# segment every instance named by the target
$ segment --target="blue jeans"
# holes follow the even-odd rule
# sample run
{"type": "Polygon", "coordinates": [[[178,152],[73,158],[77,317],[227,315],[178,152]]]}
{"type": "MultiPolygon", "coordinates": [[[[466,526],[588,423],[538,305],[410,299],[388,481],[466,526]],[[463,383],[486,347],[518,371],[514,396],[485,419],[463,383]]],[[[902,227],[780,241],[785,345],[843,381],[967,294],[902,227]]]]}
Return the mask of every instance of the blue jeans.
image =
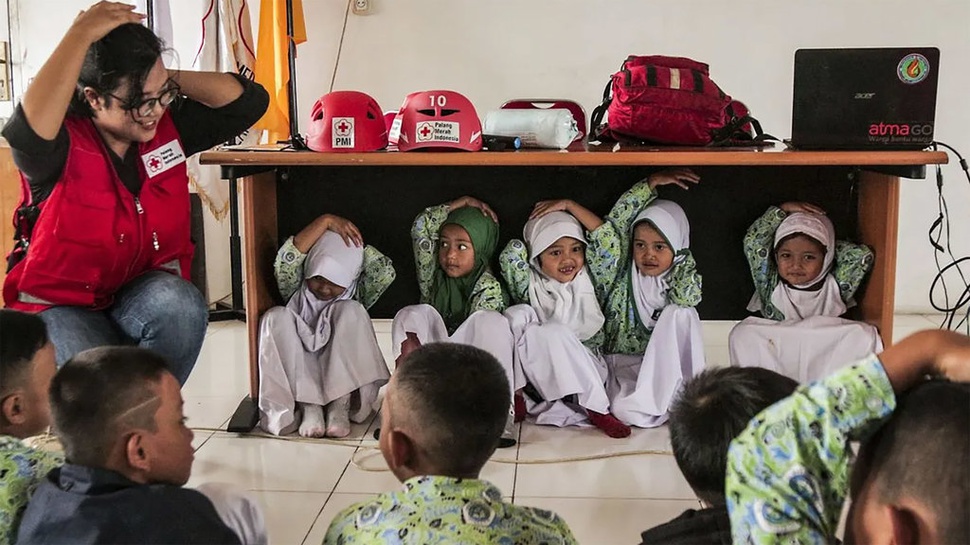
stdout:
{"type": "Polygon", "coordinates": [[[200,293],[194,286],[181,278],[167,272],[153,271],[138,277],[124,286],[116,293],[114,305],[100,311],[68,306],[56,306],[40,313],[55,349],[58,368],[82,350],[107,345],[135,345],[153,350],[168,359],[172,373],[183,385],[188,378],[200,352],[207,328],[208,318],[207,306],[200,293]]]}

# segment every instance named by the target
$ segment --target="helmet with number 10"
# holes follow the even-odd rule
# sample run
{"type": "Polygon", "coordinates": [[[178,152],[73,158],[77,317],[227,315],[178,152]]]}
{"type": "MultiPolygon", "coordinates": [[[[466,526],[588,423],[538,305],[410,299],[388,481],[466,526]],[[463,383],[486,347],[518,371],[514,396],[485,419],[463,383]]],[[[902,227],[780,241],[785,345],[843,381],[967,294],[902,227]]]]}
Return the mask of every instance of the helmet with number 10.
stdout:
{"type": "Polygon", "coordinates": [[[482,129],[481,122],[474,107],[466,97],[459,93],[448,90],[432,90],[412,93],[406,98],[394,121],[390,136],[392,144],[396,138],[399,151],[408,151],[420,149],[456,149],[468,151],[479,151],[482,147],[482,129]]]}
{"type": "Polygon", "coordinates": [[[307,135],[307,147],[317,152],[365,152],[383,149],[388,145],[387,131],[380,106],[370,95],[356,91],[334,91],[324,95],[314,103],[307,135]]]}

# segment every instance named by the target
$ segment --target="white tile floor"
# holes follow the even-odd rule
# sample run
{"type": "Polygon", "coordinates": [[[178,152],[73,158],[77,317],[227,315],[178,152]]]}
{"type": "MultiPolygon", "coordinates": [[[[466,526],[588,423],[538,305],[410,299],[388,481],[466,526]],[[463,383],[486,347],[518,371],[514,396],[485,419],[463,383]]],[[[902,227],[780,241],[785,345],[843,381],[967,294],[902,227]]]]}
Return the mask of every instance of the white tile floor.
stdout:
{"type": "MultiPolygon", "coordinates": [[[[613,440],[594,430],[548,428],[527,423],[521,426],[518,447],[498,451],[484,468],[482,476],[500,488],[513,502],[554,510],[567,521],[580,544],[636,544],[641,531],[698,505],[669,452],[668,429],[636,430],[629,439],[613,440]],[[547,460],[601,455],[601,459],[555,463],[535,463],[547,460]],[[621,455],[635,451],[658,451],[653,454],[621,455]]],[[[333,517],[345,507],[378,493],[396,488],[397,481],[386,469],[370,433],[375,422],[355,427],[351,438],[338,442],[301,442],[239,436],[224,432],[196,431],[196,458],[190,486],[209,481],[229,482],[252,491],[263,504],[272,544],[320,544],[333,517]],[[351,458],[363,458],[357,468],[351,458]]],[[[248,392],[246,325],[239,322],[211,323],[200,359],[183,392],[190,425],[197,428],[223,428],[242,397],[248,392]]],[[[727,365],[727,335],[734,322],[704,322],[705,347],[711,365],[727,365]]],[[[896,340],[916,330],[937,327],[940,321],[936,316],[900,315],[894,320],[896,340]]],[[[386,355],[390,354],[388,321],[377,320],[374,325],[386,355]]]]}

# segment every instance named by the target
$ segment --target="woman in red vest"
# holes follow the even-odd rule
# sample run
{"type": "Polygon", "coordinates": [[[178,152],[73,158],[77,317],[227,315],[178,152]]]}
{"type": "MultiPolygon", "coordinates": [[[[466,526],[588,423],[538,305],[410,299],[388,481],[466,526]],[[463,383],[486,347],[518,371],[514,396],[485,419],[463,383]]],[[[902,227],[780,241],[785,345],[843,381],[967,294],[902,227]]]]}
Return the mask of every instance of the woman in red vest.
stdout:
{"type": "Polygon", "coordinates": [[[190,239],[190,212],[186,158],[233,137],[250,127],[267,108],[268,96],[262,87],[234,74],[169,71],[161,61],[162,42],[140,23],[144,16],[133,11],[133,5],[101,1],[80,14],[32,82],[4,130],[24,182],[23,202],[15,217],[20,237],[17,246],[8,258],[8,273],[2,290],[7,307],[40,313],[48,328],[60,365],[82,350],[103,345],[134,344],[157,351],[171,362],[173,373],[184,385],[199,353],[207,326],[207,306],[198,290],[188,282],[194,247],[190,239]]]}

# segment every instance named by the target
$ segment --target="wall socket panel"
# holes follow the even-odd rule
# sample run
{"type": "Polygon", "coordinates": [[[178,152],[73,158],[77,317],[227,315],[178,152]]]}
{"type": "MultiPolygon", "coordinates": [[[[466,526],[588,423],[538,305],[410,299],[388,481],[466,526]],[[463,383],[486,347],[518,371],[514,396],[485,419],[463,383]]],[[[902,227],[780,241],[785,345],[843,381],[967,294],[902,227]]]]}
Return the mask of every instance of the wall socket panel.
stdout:
{"type": "Polygon", "coordinates": [[[370,13],[372,8],[372,4],[374,0],[351,0],[351,6],[353,13],[360,15],[366,15],[370,13]]]}

